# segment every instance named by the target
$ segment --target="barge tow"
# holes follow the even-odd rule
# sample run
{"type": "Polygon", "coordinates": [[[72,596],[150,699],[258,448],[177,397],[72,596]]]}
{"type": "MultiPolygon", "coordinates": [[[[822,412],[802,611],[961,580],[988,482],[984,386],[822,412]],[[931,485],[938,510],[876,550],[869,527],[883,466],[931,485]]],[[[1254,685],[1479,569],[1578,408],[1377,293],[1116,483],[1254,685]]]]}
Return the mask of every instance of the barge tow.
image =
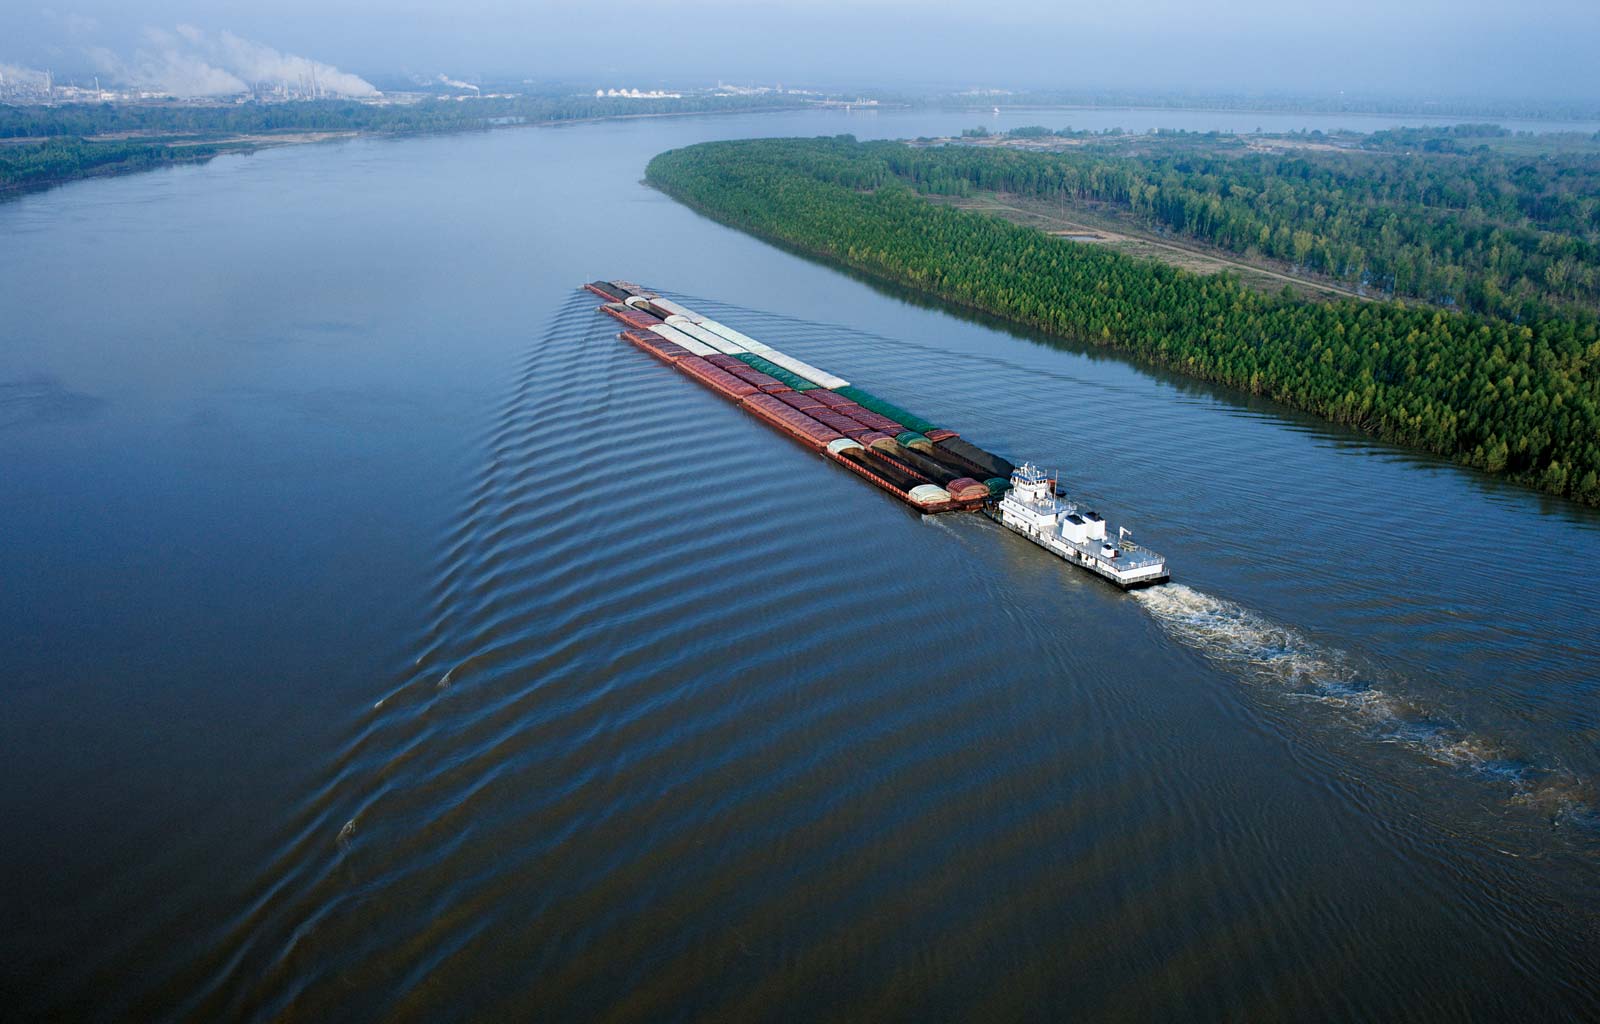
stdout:
{"type": "Polygon", "coordinates": [[[619,337],[672,366],[763,422],[927,515],[957,510],[979,510],[1042,548],[1127,590],[1169,580],[1165,558],[1127,540],[1125,528],[1111,541],[1104,518],[1056,495],[1054,482],[1030,462],[1018,466],[963,439],[956,431],[934,424],[847,381],[629,281],[593,281],[583,287],[605,301],[598,309],[622,324],[619,337]]]}

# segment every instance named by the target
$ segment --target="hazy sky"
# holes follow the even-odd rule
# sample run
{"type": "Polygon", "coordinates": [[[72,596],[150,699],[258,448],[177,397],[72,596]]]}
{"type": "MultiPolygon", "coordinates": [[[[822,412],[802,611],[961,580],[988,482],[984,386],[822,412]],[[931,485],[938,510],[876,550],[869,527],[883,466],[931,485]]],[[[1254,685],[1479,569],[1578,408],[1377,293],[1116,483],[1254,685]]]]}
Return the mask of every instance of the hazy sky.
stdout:
{"type": "Polygon", "coordinates": [[[1206,91],[1371,92],[1600,98],[1600,0],[1360,0],[1314,5],[1278,2],[1186,3],[1152,0],[1047,3],[1042,0],[949,4],[892,0],[744,3],[727,0],[669,0],[657,3],[517,3],[501,0],[69,0],[50,8],[13,0],[0,8],[0,61],[73,70],[93,67],[87,53],[131,55],[149,47],[150,31],[192,26],[215,38],[225,33],[374,79],[404,71],[461,76],[616,77],[620,85],[648,74],[687,83],[715,79],[886,85],[1114,87],[1206,91]]]}

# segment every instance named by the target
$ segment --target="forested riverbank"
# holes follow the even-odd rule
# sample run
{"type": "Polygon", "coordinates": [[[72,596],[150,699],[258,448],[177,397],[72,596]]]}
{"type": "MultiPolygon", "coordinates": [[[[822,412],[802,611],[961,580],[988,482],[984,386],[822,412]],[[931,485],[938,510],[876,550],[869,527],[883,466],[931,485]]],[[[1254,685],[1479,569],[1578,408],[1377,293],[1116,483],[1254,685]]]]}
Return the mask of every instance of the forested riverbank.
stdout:
{"type": "Polygon", "coordinates": [[[660,114],[747,112],[795,107],[794,100],[768,96],[708,96],[671,99],[530,95],[451,102],[439,100],[378,104],[344,100],[202,105],[179,103],[0,106],[0,138],[85,137],[121,133],[150,136],[325,131],[362,131],[399,134],[477,129],[517,123],[537,123],[660,114]]]}
{"type": "Polygon", "coordinates": [[[1600,305],[1600,141],[1580,135],[1517,137],[1490,124],[1387,131],[1364,135],[1249,137],[1173,133],[1133,136],[1015,130],[996,145],[880,146],[875,150],[893,173],[927,194],[963,196],[987,189],[1064,204],[1089,204],[1118,213],[1133,224],[1374,295],[1407,298],[1528,322],[1550,307],[1570,307],[1593,313],[1600,305]],[[1038,145],[1042,136],[1055,152],[1026,151],[1008,144],[1038,145]]]}
{"type": "Polygon", "coordinates": [[[1600,340],[1594,316],[1532,307],[1538,315],[1526,322],[1390,302],[1310,302],[1252,293],[1228,275],[1203,277],[1104,250],[1067,242],[990,217],[928,204],[910,186],[927,166],[1045,166],[1011,153],[921,150],[895,143],[861,143],[847,138],[718,142],[671,151],[650,161],[648,179],[667,193],[726,223],[862,271],[1065,337],[1119,349],[1190,375],[1251,391],[1398,443],[1419,447],[1554,493],[1600,504],[1600,340]]]}
{"type": "Polygon", "coordinates": [[[204,162],[225,151],[240,148],[216,144],[202,144],[179,146],[130,140],[96,142],[73,138],[55,138],[43,142],[0,146],[0,193],[40,188],[82,178],[134,172],[179,164],[204,162]]]}
{"type": "Polygon", "coordinates": [[[308,136],[341,133],[408,135],[481,130],[518,125],[558,123],[615,118],[768,111],[792,108],[796,104],[781,97],[687,97],[676,99],[642,99],[577,96],[524,96],[457,102],[426,101],[410,104],[377,105],[338,100],[228,105],[132,104],[0,106],[0,139],[17,140],[0,146],[0,193],[36,189],[81,178],[134,172],[177,164],[203,162],[223,152],[239,152],[281,143],[312,141],[308,136]]]}

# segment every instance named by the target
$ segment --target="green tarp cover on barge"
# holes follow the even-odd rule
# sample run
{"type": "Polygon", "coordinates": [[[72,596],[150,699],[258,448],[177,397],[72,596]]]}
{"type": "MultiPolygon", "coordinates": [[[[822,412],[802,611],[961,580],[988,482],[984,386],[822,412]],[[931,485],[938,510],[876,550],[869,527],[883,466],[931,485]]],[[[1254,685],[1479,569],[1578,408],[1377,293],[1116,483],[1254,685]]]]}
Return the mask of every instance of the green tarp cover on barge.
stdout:
{"type": "Polygon", "coordinates": [[[920,433],[938,429],[937,425],[925,420],[894,404],[852,385],[836,389],[835,393],[848,398],[865,408],[896,421],[910,430],[920,433]]]}
{"type": "Polygon", "coordinates": [[[753,353],[736,353],[734,356],[752,367],[776,379],[796,391],[802,392],[822,387],[816,383],[791,372],[753,353]]]}

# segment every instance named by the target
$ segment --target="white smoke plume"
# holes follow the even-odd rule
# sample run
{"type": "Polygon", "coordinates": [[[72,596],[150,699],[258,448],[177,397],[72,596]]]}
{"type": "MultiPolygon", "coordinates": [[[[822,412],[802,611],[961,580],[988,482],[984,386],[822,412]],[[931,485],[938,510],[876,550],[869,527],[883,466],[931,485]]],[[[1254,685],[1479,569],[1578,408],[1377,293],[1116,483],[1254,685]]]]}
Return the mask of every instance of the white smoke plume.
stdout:
{"type": "Polygon", "coordinates": [[[313,84],[320,95],[348,97],[367,97],[379,95],[378,90],[364,79],[311,59],[282,53],[271,47],[245,39],[226,31],[213,37],[192,26],[179,26],[179,34],[196,50],[206,53],[221,66],[249,82],[291,85],[303,81],[313,84]]]}
{"type": "Polygon", "coordinates": [[[288,54],[225,31],[213,34],[190,25],[179,25],[176,30],[146,29],[145,43],[128,62],[101,47],[88,51],[100,71],[139,89],[181,97],[209,97],[242,94],[255,88],[284,89],[303,96],[360,98],[380,95],[377,89],[362,78],[308,58],[288,54]]]}
{"type": "Polygon", "coordinates": [[[463,81],[452,79],[441,73],[437,77],[438,82],[456,89],[466,90],[470,89],[475,93],[482,93],[478,86],[463,81]]]}
{"type": "Polygon", "coordinates": [[[97,69],[104,75],[140,90],[180,97],[205,97],[229,95],[249,91],[243,80],[187,51],[181,38],[164,30],[148,29],[144,33],[145,45],[136,50],[132,58],[126,61],[109,49],[102,47],[91,48],[88,52],[97,69]]]}

